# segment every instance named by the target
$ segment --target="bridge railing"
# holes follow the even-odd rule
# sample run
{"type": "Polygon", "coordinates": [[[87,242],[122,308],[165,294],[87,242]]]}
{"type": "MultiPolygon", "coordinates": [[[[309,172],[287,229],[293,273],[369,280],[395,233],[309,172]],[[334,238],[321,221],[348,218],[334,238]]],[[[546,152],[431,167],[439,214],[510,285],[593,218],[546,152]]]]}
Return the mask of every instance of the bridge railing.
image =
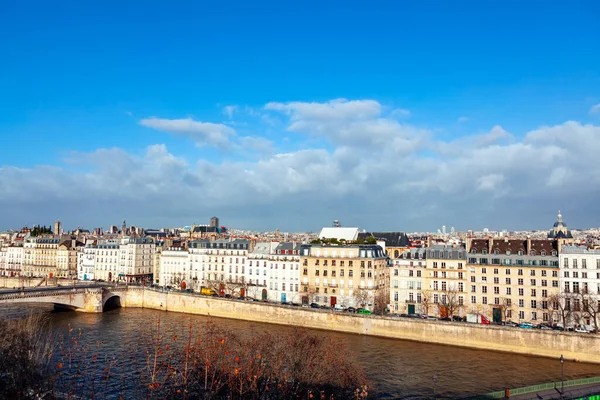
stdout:
{"type": "MultiPolygon", "coordinates": [[[[510,395],[513,396],[531,393],[533,393],[556,388],[560,389],[563,385],[562,380],[557,382],[551,382],[543,384],[535,385],[514,389],[510,389],[510,395]]],[[[600,383],[600,376],[595,377],[585,378],[580,379],[564,381],[564,387],[566,388],[585,385],[600,383]]],[[[505,391],[499,391],[486,394],[484,398],[493,399],[500,399],[505,398],[505,391]]]]}
{"type": "Polygon", "coordinates": [[[0,301],[5,300],[9,300],[27,298],[34,298],[49,297],[65,295],[69,295],[91,293],[100,293],[100,290],[96,289],[76,289],[66,290],[62,289],[62,290],[35,291],[30,291],[18,293],[0,294],[0,301]]]}

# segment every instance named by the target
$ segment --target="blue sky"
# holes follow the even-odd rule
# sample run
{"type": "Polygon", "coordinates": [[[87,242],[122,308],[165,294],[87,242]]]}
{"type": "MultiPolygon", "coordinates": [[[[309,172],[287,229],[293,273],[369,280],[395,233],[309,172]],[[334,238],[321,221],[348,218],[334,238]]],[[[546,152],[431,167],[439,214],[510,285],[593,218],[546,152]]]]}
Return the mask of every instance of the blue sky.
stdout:
{"type": "MultiPolygon", "coordinates": [[[[469,215],[467,204],[485,199],[465,194],[478,188],[465,186],[460,196],[444,190],[442,171],[457,160],[451,153],[440,152],[440,147],[464,137],[472,142],[499,126],[504,146],[522,145],[528,134],[542,127],[560,127],[571,135],[598,142],[599,113],[594,108],[600,101],[600,6],[596,1],[499,3],[427,1],[419,2],[233,2],[209,4],[204,2],[46,2],[22,1],[4,4],[0,17],[1,54],[0,73],[0,182],[8,186],[17,181],[56,203],[72,202],[74,207],[39,205],[21,197],[19,186],[0,194],[0,204],[22,204],[0,224],[0,229],[59,217],[73,225],[108,225],[121,215],[140,224],[174,225],[201,221],[218,212],[231,224],[246,228],[316,229],[336,218],[370,229],[431,230],[444,223],[469,230],[511,222],[515,228],[532,228],[547,220],[554,208],[570,209],[560,198],[552,198],[547,209],[524,222],[521,214],[507,221],[512,209],[534,207],[536,196],[527,197],[525,206],[510,173],[490,167],[482,176],[497,176],[501,197],[493,207],[501,216],[490,215],[485,207],[478,218],[469,215]],[[204,166],[223,181],[214,181],[220,192],[229,193],[229,184],[241,190],[230,194],[237,199],[262,197],[261,203],[235,202],[214,196],[178,213],[161,191],[197,199],[207,188],[155,187],[141,177],[131,188],[127,168],[148,168],[148,175],[157,171],[147,158],[149,146],[164,145],[167,155],[184,163],[167,173],[205,174],[204,166]],[[293,155],[306,150],[324,160],[329,156],[348,181],[345,187],[323,192],[332,210],[316,212],[311,219],[288,213],[294,203],[314,199],[309,179],[289,181],[290,174],[315,173],[286,165],[289,190],[271,197],[268,188],[282,166],[274,166],[280,153],[293,155]],[[374,149],[349,144],[352,138],[335,136],[357,120],[349,114],[325,120],[297,110],[300,105],[329,105],[337,99],[378,102],[379,110],[361,119],[361,134],[372,138],[382,120],[398,122],[390,136],[421,140],[410,155],[414,171],[392,161],[408,154],[376,152],[390,138],[374,143],[374,149]],[[338,202],[347,200],[350,210],[368,206],[376,176],[360,176],[361,163],[343,164],[338,153],[354,151],[353,158],[371,166],[385,154],[389,169],[411,172],[403,188],[387,187],[381,198],[414,197],[407,211],[363,217],[335,214],[338,202]],[[90,183],[105,174],[109,162],[116,182],[123,182],[125,192],[145,193],[143,209],[131,205],[131,198],[90,183]],[[427,187],[456,205],[431,204],[424,208],[419,196],[432,197],[413,177],[442,180],[427,187]],[[141,122],[151,117],[164,121],[190,121],[220,125],[169,128],[141,122]],[[226,146],[205,140],[206,129],[231,129],[226,146]],[[593,127],[584,134],[564,126],[569,120],[593,127]],[[225,172],[237,174],[252,171],[241,183],[229,182],[225,172]],[[59,189],[75,184],[82,193],[67,198],[59,189]],[[261,219],[247,216],[247,207],[263,208],[261,219]],[[54,187],[41,186],[33,176],[56,180],[54,187]],[[81,204],[93,204],[94,216],[81,204]],[[98,148],[120,153],[97,154],[98,148]],[[347,192],[349,187],[365,187],[362,191],[347,192]],[[264,107],[273,102],[287,107],[264,107]],[[151,204],[170,204],[167,210],[151,204]],[[449,210],[454,221],[445,221],[449,210]]],[[[576,147],[545,159],[551,169],[556,161],[580,156],[576,147]]],[[[571,205],[577,224],[600,225],[579,212],[584,203],[571,205]]],[[[572,185],[580,164],[555,173],[572,185]]],[[[464,177],[467,160],[458,160],[460,179],[473,182],[482,177],[464,177]]],[[[340,182],[339,176],[321,182],[327,189],[340,182]]],[[[543,189],[556,194],[556,186],[543,189]]]]}

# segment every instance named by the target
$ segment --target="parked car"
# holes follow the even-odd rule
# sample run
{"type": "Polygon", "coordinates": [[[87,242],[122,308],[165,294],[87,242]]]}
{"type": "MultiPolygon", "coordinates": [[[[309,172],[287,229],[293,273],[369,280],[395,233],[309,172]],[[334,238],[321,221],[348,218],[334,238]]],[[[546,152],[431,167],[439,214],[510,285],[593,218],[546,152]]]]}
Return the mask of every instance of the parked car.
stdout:
{"type": "Polygon", "coordinates": [[[503,324],[506,326],[515,327],[519,327],[519,324],[515,322],[511,321],[507,321],[503,324]]]}
{"type": "Polygon", "coordinates": [[[232,295],[230,294],[225,294],[224,297],[230,299],[232,298],[232,295]]]}
{"type": "Polygon", "coordinates": [[[289,303],[289,305],[297,307],[301,305],[300,304],[293,302],[291,303],[289,303]]]}
{"type": "Polygon", "coordinates": [[[520,328],[525,329],[533,329],[533,324],[528,322],[522,322],[519,326],[520,328]]]}
{"type": "Polygon", "coordinates": [[[310,307],[314,309],[318,309],[320,308],[319,304],[313,302],[313,303],[310,304],[310,307]]]}
{"type": "Polygon", "coordinates": [[[453,315],[452,320],[455,322],[466,322],[466,317],[454,316],[453,315]]]}
{"type": "Polygon", "coordinates": [[[421,318],[419,314],[408,314],[407,317],[410,318],[421,318]]]}
{"type": "Polygon", "coordinates": [[[349,307],[345,309],[346,312],[355,313],[356,313],[356,309],[353,307],[349,307]]]}
{"type": "Polygon", "coordinates": [[[360,308],[358,309],[357,309],[356,313],[358,314],[371,315],[372,313],[372,312],[366,309],[360,308]]]}
{"type": "Polygon", "coordinates": [[[584,328],[586,327],[579,326],[574,328],[574,332],[579,333],[588,333],[587,329],[584,328]]]}
{"type": "Polygon", "coordinates": [[[450,317],[445,317],[440,319],[442,321],[444,321],[448,322],[452,321],[450,317]]]}
{"type": "Polygon", "coordinates": [[[551,330],[552,328],[546,324],[539,324],[535,326],[536,329],[545,330],[551,330]]]}
{"type": "Polygon", "coordinates": [[[400,314],[400,317],[404,318],[408,318],[408,314],[400,314]]]}

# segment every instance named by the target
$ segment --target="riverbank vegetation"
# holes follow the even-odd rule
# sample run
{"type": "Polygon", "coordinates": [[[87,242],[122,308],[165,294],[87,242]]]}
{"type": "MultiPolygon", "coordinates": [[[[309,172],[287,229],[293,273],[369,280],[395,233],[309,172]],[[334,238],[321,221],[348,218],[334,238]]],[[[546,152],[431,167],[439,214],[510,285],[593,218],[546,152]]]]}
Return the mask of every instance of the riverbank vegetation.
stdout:
{"type": "Polygon", "coordinates": [[[0,398],[56,398],[79,399],[83,398],[164,399],[357,399],[367,397],[367,384],[364,373],[343,344],[326,337],[298,328],[281,333],[234,332],[221,326],[216,322],[195,325],[191,323],[176,331],[165,329],[158,320],[123,338],[119,352],[106,351],[109,345],[113,350],[115,345],[101,342],[90,344],[85,340],[85,331],[70,329],[57,339],[52,339],[44,335],[43,321],[38,317],[0,323],[0,398]]]}

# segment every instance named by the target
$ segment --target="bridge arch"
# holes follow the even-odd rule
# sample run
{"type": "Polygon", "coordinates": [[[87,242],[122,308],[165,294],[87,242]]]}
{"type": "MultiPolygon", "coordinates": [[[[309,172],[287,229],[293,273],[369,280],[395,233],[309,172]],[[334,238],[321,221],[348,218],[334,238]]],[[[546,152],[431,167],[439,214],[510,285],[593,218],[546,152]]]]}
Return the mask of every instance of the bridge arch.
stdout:
{"type": "Polygon", "coordinates": [[[121,307],[121,296],[118,294],[112,293],[108,293],[103,297],[102,306],[102,311],[106,311],[121,307]]]}

